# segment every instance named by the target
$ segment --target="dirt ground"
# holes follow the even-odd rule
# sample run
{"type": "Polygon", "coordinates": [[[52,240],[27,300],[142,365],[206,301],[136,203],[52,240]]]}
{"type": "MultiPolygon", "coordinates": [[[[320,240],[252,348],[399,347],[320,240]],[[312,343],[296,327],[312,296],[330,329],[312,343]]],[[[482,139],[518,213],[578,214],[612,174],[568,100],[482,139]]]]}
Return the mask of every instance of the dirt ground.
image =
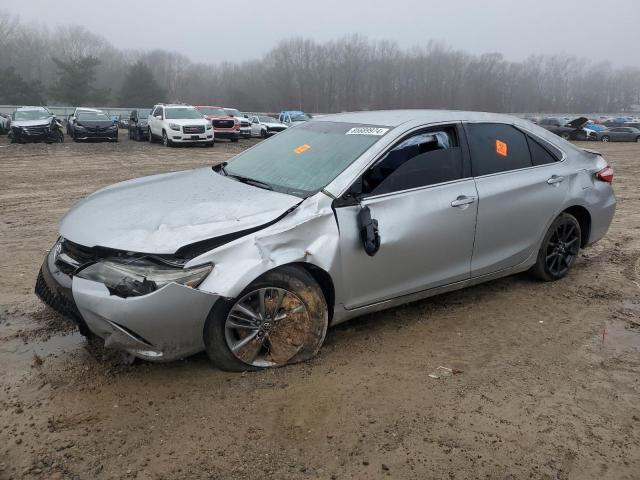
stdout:
{"type": "Polygon", "coordinates": [[[121,139],[119,144],[8,145],[3,137],[0,144],[0,479],[373,479],[377,478],[604,479],[640,479],[640,144],[596,144],[616,170],[617,213],[608,237],[582,252],[569,278],[554,284],[537,283],[524,274],[368,316],[331,329],[318,357],[309,362],[273,371],[232,375],[212,368],[203,354],[171,364],[123,364],[117,357],[91,347],[60,318],[46,309],[31,292],[43,257],[56,239],[56,223],[75,202],[104,185],[139,176],[206,165],[228,158],[255,140],[206,148],[170,149],[121,139]],[[428,375],[441,365],[453,369],[456,374],[435,380],[428,375]]]}

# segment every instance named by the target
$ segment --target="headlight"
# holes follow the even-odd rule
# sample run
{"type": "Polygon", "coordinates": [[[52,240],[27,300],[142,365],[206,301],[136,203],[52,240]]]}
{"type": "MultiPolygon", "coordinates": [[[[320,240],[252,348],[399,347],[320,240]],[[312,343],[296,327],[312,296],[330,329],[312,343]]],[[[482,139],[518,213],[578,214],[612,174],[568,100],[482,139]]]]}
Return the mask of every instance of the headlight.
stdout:
{"type": "Polygon", "coordinates": [[[97,262],[81,270],[76,276],[89,280],[104,283],[110,293],[124,298],[145,295],[161,288],[170,283],[176,283],[193,288],[197,287],[211,271],[213,267],[211,264],[203,265],[191,268],[183,268],[145,259],[136,259],[125,262],[112,259],[97,262]]]}
{"type": "Polygon", "coordinates": [[[234,118],[234,123],[235,125],[239,125],[240,123],[240,121],[236,118],[234,118]]]}
{"type": "Polygon", "coordinates": [[[80,125],[76,125],[75,128],[75,129],[80,130],[85,130],[86,128],[84,126],[80,125]]]}
{"type": "Polygon", "coordinates": [[[212,125],[209,123],[207,123],[206,126],[206,130],[210,130],[212,129],[212,125]]]}
{"type": "Polygon", "coordinates": [[[172,123],[170,123],[169,126],[172,130],[178,131],[182,130],[181,129],[180,125],[172,123]]]}

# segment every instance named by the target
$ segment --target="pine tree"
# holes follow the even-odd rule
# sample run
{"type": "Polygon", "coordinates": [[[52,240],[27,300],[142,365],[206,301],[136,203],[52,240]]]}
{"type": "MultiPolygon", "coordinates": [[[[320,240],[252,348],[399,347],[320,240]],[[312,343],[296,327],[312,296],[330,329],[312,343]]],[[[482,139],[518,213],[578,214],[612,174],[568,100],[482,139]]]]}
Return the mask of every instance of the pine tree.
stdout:
{"type": "Polygon", "coordinates": [[[140,61],[131,66],[124,80],[120,97],[119,104],[124,107],[150,107],[155,104],[164,100],[166,93],[155,80],[151,69],[145,64],[140,61]]]}

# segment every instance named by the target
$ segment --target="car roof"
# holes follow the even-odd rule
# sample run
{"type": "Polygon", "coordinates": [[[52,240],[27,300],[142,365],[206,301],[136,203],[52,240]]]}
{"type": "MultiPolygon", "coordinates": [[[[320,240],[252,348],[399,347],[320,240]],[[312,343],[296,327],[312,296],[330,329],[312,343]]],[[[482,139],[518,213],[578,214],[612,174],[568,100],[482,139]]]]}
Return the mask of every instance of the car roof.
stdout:
{"type": "Polygon", "coordinates": [[[454,121],[463,121],[478,122],[482,121],[517,124],[517,123],[526,121],[510,115],[482,112],[463,111],[451,110],[428,110],[411,109],[407,110],[365,111],[335,114],[323,116],[321,119],[311,121],[324,121],[350,123],[396,127],[402,124],[413,121],[419,121],[426,124],[431,123],[454,121]]]}
{"type": "Polygon", "coordinates": [[[281,115],[286,114],[303,114],[306,112],[301,111],[297,110],[299,111],[284,111],[280,112],[281,115]]]}
{"type": "Polygon", "coordinates": [[[225,108],[219,106],[207,105],[196,105],[195,108],[213,108],[225,110],[225,108]]]}

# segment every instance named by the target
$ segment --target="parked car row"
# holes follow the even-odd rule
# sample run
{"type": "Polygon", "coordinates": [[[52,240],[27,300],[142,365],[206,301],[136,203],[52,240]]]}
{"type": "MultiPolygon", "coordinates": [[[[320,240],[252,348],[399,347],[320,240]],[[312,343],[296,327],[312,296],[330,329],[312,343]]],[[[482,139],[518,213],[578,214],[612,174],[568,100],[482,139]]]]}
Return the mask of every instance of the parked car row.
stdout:
{"type": "Polygon", "coordinates": [[[562,117],[546,117],[539,120],[531,117],[526,118],[549,131],[567,140],[586,141],[617,142],[635,142],[640,143],[640,122],[634,123],[606,122],[600,123],[582,116],[572,120],[562,117]]]}
{"type": "MultiPolygon", "coordinates": [[[[236,143],[241,138],[261,137],[266,138],[287,129],[290,125],[308,120],[310,116],[301,112],[282,112],[274,116],[259,114],[241,113],[238,109],[207,105],[163,104],[156,104],[153,109],[135,109],[131,111],[128,119],[117,116],[110,116],[101,110],[85,107],[79,107],[63,121],[66,125],[66,134],[75,141],[98,140],[118,142],[119,128],[127,129],[129,138],[138,141],[147,140],[151,142],[158,140],[169,147],[176,144],[199,143],[212,147],[216,140],[226,139],[236,143]]],[[[12,116],[0,115],[0,133],[7,131],[13,143],[38,141],[63,142],[62,123],[45,107],[19,107],[12,116]],[[10,128],[12,121],[15,128],[10,128]]]]}

